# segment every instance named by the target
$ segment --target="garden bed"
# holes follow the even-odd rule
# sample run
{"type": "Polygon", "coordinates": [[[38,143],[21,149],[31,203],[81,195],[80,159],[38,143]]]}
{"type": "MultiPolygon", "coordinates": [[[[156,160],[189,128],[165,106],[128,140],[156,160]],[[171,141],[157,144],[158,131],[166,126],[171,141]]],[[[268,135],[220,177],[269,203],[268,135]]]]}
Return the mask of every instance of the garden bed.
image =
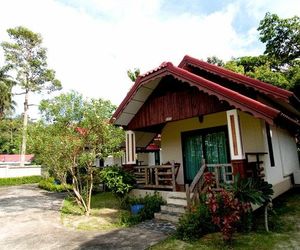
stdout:
{"type": "Polygon", "coordinates": [[[219,233],[213,233],[204,236],[198,240],[190,242],[180,241],[173,236],[149,249],[155,250],[174,249],[205,249],[209,250],[222,249],[254,249],[259,250],[282,249],[298,249],[300,245],[300,189],[294,189],[274,200],[274,210],[270,218],[270,232],[266,233],[263,227],[264,215],[262,209],[255,212],[255,220],[254,230],[249,233],[237,233],[234,235],[232,243],[229,245],[224,245],[221,234],[219,233]]]}

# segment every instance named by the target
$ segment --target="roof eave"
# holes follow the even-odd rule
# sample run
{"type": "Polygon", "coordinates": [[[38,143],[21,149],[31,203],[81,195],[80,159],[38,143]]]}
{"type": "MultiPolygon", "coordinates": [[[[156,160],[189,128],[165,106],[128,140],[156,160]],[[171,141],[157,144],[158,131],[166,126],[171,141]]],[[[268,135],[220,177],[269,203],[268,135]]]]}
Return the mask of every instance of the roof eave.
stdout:
{"type": "Polygon", "coordinates": [[[275,86],[258,80],[223,68],[197,59],[190,56],[186,55],[180,63],[178,67],[185,69],[187,69],[189,65],[205,70],[213,74],[217,74],[228,79],[233,81],[239,84],[245,85],[265,94],[273,96],[274,98],[283,100],[286,102],[290,102],[290,98],[294,95],[293,92],[279,88],[275,86]]]}

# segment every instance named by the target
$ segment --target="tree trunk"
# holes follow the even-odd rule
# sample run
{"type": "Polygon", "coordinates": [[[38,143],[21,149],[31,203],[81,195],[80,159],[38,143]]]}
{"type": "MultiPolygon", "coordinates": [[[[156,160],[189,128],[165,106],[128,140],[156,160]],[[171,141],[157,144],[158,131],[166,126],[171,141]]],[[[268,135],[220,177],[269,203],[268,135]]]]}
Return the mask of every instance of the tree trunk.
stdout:
{"type": "Polygon", "coordinates": [[[30,91],[26,90],[25,97],[24,106],[23,123],[22,139],[21,152],[20,167],[24,167],[25,163],[26,148],[27,138],[27,133],[28,115],[28,104],[29,92],[30,91]]]}
{"type": "Polygon", "coordinates": [[[89,188],[88,196],[87,205],[87,210],[88,210],[86,214],[88,215],[90,214],[91,204],[91,200],[93,185],[93,173],[91,169],[90,171],[90,184],[88,188],[89,188]]]}

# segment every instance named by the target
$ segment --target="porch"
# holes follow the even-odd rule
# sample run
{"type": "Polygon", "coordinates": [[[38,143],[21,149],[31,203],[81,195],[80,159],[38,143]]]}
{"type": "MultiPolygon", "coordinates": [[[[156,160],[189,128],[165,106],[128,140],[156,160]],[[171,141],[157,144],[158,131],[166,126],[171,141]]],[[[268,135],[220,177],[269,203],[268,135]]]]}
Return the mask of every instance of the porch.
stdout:
{"type": "MultiPolygon", "coordinates": [[[[137,188],[139,189],[143,189],[158,190],[183,192],[186,191],[186,186],[183,184],[178,184],[176,181],[180,166],[179,162],[178,163],[170,164],[150,166],[133,166],[134,174],[136,178],[137,188]]],[[[232,164],[228,163],[229,164],[204,164],[204,169],[200,168],[201,172],[196,174],[195,178],[191,184],[192,187],[198,175],[202,176],[205,171],[213,172],[216,182],[216,189],[225,184],[231,184],[233,181],[233,173],[232,164]]]]}

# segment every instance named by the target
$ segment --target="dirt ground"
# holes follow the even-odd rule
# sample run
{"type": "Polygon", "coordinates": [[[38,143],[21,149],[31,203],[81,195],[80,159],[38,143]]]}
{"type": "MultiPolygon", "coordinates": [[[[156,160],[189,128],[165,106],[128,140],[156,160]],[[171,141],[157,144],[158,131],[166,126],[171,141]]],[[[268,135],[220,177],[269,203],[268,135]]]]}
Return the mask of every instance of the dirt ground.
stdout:
{"type": "Polygon", "coordinates": [[[77,231],[62,225],[59,210],[65,195],[61,194],[51,193],[40,189],[35,185],[22,185],[24,186],[4,187],[0,187],[0,249],[56,249],[144,249],[168,237],[161,233],[136,227],[99,233],[97,232],[77,231]]]}

